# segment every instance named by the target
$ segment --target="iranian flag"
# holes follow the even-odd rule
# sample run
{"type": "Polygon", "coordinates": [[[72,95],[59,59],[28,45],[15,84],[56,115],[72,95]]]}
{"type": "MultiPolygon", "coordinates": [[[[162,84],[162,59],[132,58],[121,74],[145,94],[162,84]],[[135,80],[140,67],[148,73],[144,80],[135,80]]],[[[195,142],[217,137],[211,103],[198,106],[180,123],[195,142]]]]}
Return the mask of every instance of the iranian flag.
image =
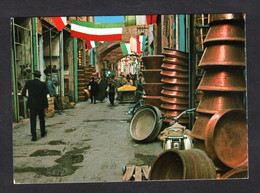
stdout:
{"type": "Polygon", "coordinates": [[[120,43],[120,44],[122,51],[123,55],[127,55],[131,54],[130,45],[129,43],[120,43]]]}
{"type": "Polygon", "coordinates": [[[110,41],[121,40],[122,38],[122,31],[123,23],[99,23],[89,22],[83,21],[71,20],[71,36],[74,37],[87,40],[96,41],[110,41]]]}
{"type": "Polygon", "coordinates": [[[145,50],[145,48],[146,36],[144,35],[140,35],[139,38],[141,49],[140,47],[141,51],[143,51],[145,50]]]}
{"type": "Polygon", "coordinates": [[[61,31],[67,24],[67,17],[52,17],[52,19],[58,31],[61,31]]]}
{"type": "Polygon", "coordinates": [[[141,55],[141,48],[140,35],[137,35],[135,39],[135,37],[131,37],[130,40],[130,47],[131,51],[132,51],[137,54],[140,55],[141,55]]]}
{"type": "Polygon", "coordinates": [[[103,41],[94,41],[86,40],[85,39],[88,50],[92,49],[93,48],[98,46],[99,45],[103,44],[103,41]]]}

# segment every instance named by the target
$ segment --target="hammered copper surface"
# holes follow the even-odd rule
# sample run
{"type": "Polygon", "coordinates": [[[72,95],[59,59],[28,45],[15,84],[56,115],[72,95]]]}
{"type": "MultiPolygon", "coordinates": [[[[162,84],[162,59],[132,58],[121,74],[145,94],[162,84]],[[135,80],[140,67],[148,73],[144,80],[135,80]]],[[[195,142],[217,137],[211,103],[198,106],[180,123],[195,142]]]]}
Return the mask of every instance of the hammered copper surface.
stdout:
{"type": "Polygon", "coordinates": [[[188,53],[178,50],[169,48],[163,48],[163,52],[162,54],[166,56],[174,57],[182,59],[186,59],[187,61],[188,57],[188,53]]]}
{"type": "Polygon", "coordinates": [[[244,21],[244,19],[243,14],[210,14],[209,21],[210,19],[210,25],[213,22],[227,21],[234,20],[240,21],[244,21]]]}
{"type": "Polygon", "coordinates": [[[238,178],[246,178],[250,177],[248,175],[248,167],[246,166],[242,166],[240,167],[234,168],[227,172],[222,176],[220,177],[223,179],[238,178]]]}
{"type": "Polygon", "coordinates": [[[210,28],[203,43],[206,45],[211,44],[209,43],[214,43],[226,41],[230,42],[245,42],[245,36],[244,27],[243,25],[231,24],[223,24],[219,25],[215,25],[211,27],[210,28]]]}
{"type": "Polygon", "coordinates": [[[188,68],[188,60],[180,59],[181,58],[169,57],[165,57],[163,61],[161,62],[163,63],[174,64],[184,66],[187,68],[188,68]]]}
{"type": "Polygon", "coordinates": [[[160,109],[161,101],[161,96],[144,96],[142,97],[144,104],[149,104],[154,106],[160,109]]]}
{"type": "Polygon", "coordinates": [[[173,104],[166,103],[162,103],[161,106],[162,109],[177,110],[183,110],[183,111],[188,109],[188,105],[173,104]]]}
{"type": "Polygon", "coordinates": [[[172,97],[162,96],[161,99],[161,101],[165,103],[176,104],[180,104],[184,105],[189,104],[188,99],[186,98],[180,98],[172,97]]]}
{"type": "Polygon", "coordinates": [[[162,75],[160,74],[161,70],[162,69],[152,69],[148,70],[142,70],[142,71],[144,78],[145,82],[148,83],[161,83],[161,81],[162,75]]]}
{"type": "Polygon", "coordinates": [[[205,133],[206,127],[210,119],[213,115],[214,114],[201,113],[197,113],[196,120],[190,133],[190,136],[197,139],[204,140],[205,138],[205,133]]]}
{"type": "Polygon", "coordinates": [[[206,48],[202,56],[199,64],[198,67],[205,67],[224,66],[222,67],[229,66],[238,66],[245,67],[245,49],[243,45],[235,44],[222,44],[218,45],[213,45],[206,47],[206,48]]]}
{"type": "Polygon", "coordinates": [[[242,92],[246,91],[244,74],[242,70],[234,68],[230,69],[219,69],[215,69],[207,70],[202,78],[200,83],[198,87],[198,90],[209,91],[227,91],[242,92]]]}
{"type": "Polygon", "coordinates": [[[165,84],[161,83],[145,83],[143,84],[144,90],[146,95],[151,96],[160,96],[161,94],[162,86],[165,84]]]}
{"type": "Polygon", "coordinates": [[[189,76],[188,72],[173,71],[169,70],[162,70],[161,73],[161,75],[166,76],[178,78],[185,78],[185,79],[189,77],[189,76]]]}
{"type": "Polygon", "coordinates": [[[146,56],[142,57],[143,64],[146,69],[160,69],[161,67],[162,62],[164,58],[164,55],[153,55],[149,56],[146,56]]]}
{"type": "Polygon", "coordinates": [[[231,168],[234,168],[242,166],[247,165],[248,159],[248,153],[247,142],[248,136],[246,116],[246,112],[244,110],[228,109],[219,112],[214,115],[209,121],[206,128],[205,133],[205,145],[207,153],[213,161],[220,161],[227,166],[231,168]]]}
{"type": "Polygon", "coordinates": [[[148,180],[163,180],[186,179],[212,179],[216,178],[216,173],[214,164],[204,151],[197,149],[190,149],[188,150],[169,150],[165,151],[157,156],[157,158],[153,161],[149,175],[148,180]]]}
{"type": "Polygon", "coordinates": [[[166,77],[164,76],[161,80],[161,82],[166,83],[174,84],[179,85],[188,85],[189,83],[189,79],[180,79],[176,78],[166,77]]]}
{"type": "Polygon", "coordinates": [[[243,110],[244,109],[242,101],[239,97],[239,94],[227,92],[219,92],[205,91],[201,101],[196,109],[197,112],[208,113],[214,114],[221,110],[226,109],[234,108],[243,110]]]}
{"type": "Polygon", "coordinates": [[[164,89],[171,90],[175,91],[173,90],[178,91],[189,91],[189,87],[187,86],[178,85],[170,84],[165,83],[162,87],[164,89]]]}
{"type": "Polygon", "coordinates": [[[188,70],[189,72],[188,67],[176,64],[164,63],[162,63],[161,68],[167,70],[179,71],[184,72],[188,72],[188,70]]]}
{"type": "Polygon", "coordinates": [[[169,90],[165,89],[162,89],[161,94],[165,96],[177,98],[186,98],[188,101],[189,94],[188,92],[176,91],[169,90]]]}

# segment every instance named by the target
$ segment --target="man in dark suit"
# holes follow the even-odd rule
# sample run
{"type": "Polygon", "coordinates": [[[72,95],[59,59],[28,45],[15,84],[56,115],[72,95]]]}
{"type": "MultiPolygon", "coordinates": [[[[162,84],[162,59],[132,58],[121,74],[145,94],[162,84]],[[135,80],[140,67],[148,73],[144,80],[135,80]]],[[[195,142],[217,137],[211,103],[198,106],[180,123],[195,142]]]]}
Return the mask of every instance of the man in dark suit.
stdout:
{"type": "Polygon", "coordinates": [[[30,122],[32,138],[32,142],[37,140],[36,125],[36,120],[38,114],[39,116],[40,124],[41,136],[43,137],[47,134],[47,130],[45,128],[45,109],[48,109],[48,104],[47,93],[48,93],[47,89],[46,84],[40,81],[41,73],[40,71],[36,70],[35,70],[33,74],[34,74],[34,80],[29,80],[25,85],[23,89],[22,94],[23,96],[28,98],[27,105],[27,106],[30,110],[30,122]]]}
{"type": "Polygon", "coordinates": [[[94,104],[96,104],[96,101],[99,89],[98,84],[95,80],[94,76],[93,78],[92,76],[92,80],[93,81],[89,82],[88,87],[91,87],[89,88],[91,97],[91,102],[92,104],[94,100],[94,104]]]}

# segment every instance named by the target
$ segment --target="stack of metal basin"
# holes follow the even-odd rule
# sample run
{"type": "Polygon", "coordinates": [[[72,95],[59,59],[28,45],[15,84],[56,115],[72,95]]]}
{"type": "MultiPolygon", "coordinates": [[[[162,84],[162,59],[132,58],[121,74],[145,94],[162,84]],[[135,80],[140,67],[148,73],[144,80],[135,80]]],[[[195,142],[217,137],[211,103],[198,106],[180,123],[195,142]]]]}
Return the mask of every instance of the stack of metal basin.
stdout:
{"type": "MultiPolygon", "coordinates": [[[[196,110],[197,118],[190,134],[191,136],[204,144],[203,148],[214,162],[217,167],[224,168],[224,167],[231,168],[239,167],[247,164],[247,139],[246,115],[242,101],[245,90],[246,91],[244,71],[245,65],[245,44],[244,19],[242,14],[210,14],[210,28],[204,42],[206,48],[204,52],[198,67],[203,68],[205,72],[197,89],[203,92],[203,96],[196,110]],[[230,118],[226,118],[228,113],[230,118]],[[232,145],[233,142],[238,145],[232,145]],[[240,155],[235,157],[235,154],[240,155]],[[217,153],[213,151],[218,151],[217,153]]],[[[197,147],[195,142],[194,146],[197,147]]]]}
{"type": "Polygon", "coordinates": [[[85,81],[85,88],[91,80],[92,74],[93,73],[92,66],[91,65],[88,65],[84,66],[85,81]]]}
{"type": "Polygon", "coordinates": [[[83,69],[79,69],[78,72],[78,100],[80,101],[84,101],[85,99],[85,95],[84,91],[85,85],[85,80],[84,71],[83,69]]]}
{"type": "Polygon", "coordinates": [[[161,67],[164,56],[162,55],[152,55],[150,56],[146,56],[142,57],[142,60],[145,68],[142,72],[144,77],[145,82],[143,85],[145,93],[145,96],[143,96],[143,100],[144,104],[149,104],[154,106],[160,109],[161,101],[161,92],[163,84],[162,82],[161,84],[161,67]]]}
{"type": "MultiPolygon", "coordinates": [[[[188,109],[189,99],[189,92],[188,94],[189,89],[188,58],[188,54],[184,52],[173,49],[168,48],[164,48],[163,53],[165,56],[161,67],[162,69],[161,73],[162,77],[161,81],[164,85],[161,92],[162,96],[161,101],[161,111],[163,115],[168,115],[176,117],[183,111],[188,109]]],[[[188,126],[189,120],[188,116],[183,116],[178,122],[183,125],[188,126]]],[[[172,121],[171,119],[165,119],[163,122],[168,123],[172,121]]]]}

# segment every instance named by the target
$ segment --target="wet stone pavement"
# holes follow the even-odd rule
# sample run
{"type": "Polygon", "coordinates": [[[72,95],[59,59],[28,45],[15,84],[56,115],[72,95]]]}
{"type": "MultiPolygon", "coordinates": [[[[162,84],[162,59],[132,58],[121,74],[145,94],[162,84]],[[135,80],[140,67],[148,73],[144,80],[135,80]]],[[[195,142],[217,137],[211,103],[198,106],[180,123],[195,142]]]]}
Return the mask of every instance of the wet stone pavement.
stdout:
{"type": "Polygon", "coordinates": [[[30,132],[29,120],[25,119],[18,123],[14,123],[13,134],[13,150],[14,182],[17,184],[44,183],[76,183],[99,182],[118,182],[122,181],[123,174],[122,169],[124,165],[150,165],[157,155],[162,152],[162,143],[157,141],[145,144],[135,142],[131,137],[129,130],[129,117],[126,113],[132,104],[116,104],[112,107],[106,100],[104,103],[90,104],[89,101],[77,103],[75,107],[71,109],[64,110],[61,115],[56,113],[54,117],[46,118],[46,126],[48,133],[44,138],[40,137],[39,122],[37,120],[37,128],[38,140],[32,143],[30,132]]]}

